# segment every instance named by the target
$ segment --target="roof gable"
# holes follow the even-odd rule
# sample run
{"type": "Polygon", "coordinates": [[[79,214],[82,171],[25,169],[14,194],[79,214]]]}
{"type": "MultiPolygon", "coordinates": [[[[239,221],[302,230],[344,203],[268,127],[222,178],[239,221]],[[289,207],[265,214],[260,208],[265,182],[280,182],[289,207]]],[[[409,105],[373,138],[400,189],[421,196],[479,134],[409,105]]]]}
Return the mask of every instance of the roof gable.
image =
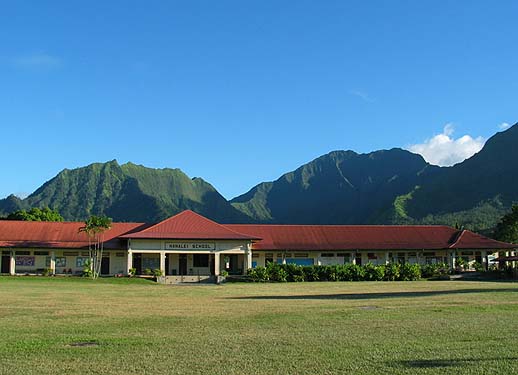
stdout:
{"type": "Polygon", "coordinates": [[[462,230],[458,235],[454,241],[449,247],[453,249],[472,249],[476,248],[499,249],[505,249],[514,248],[518,246],[511,244],[495,240],[467,230],[462,230]]]}
{"type": "Polygon", "coordinates": [[[143,230],[122,236],[122,238],[143,239],[208,239],[231,240],[256,240],[260,237],[240,233],[231,229],[224,225],[215,222],[190,210],[185,210],[178,214],[151,226],[143,230]]]}

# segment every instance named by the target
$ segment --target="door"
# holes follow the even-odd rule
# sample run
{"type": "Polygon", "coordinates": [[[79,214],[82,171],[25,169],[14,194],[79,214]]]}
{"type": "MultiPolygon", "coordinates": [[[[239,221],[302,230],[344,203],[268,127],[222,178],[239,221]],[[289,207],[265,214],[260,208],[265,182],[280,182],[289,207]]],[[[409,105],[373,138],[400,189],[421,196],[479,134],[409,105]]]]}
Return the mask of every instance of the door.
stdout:
{"type": "Polygon", "coordinates": [[[229,267],[230,265],[228,272],[231,274],[238,274],[239,272],[238,255],[233,254],[229,256],[229,267]]]}
{"type": "Polygon", "coordinates": [[[185,254],[180,254],[179,257],[179,275],[183,275],[181,276],[187,275],[187,255],[185,254]]]}
{"type": "Polygon", "coordinates": [[[2,255],[1,260],[1,269],[0,273],[6,273],[6,274],[10,272],[10,256],[8,255],[2,255]]]}
{"type": "Polygon", "coordinates": [[[101,263],[101,275],[109,275],[110,273],[110,258],[108,257],[103,257],[101,263]]]}
{"type": "Polygon", "coordinates": [[[137,254],[133,254],[133,269],[134,267],[136,271],[136,275],[141,275],[142,273],[142,254],[140,253],[135,253],[137,254]]]}

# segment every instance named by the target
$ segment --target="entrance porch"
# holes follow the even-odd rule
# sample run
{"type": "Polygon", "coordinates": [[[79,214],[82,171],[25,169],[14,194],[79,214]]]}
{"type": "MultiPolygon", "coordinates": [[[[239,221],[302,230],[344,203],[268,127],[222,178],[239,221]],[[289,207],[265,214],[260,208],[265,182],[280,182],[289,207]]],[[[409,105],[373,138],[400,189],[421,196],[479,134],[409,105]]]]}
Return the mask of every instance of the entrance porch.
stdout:
{"type": "Polygon", "coordinates": [[[136,275],[150,275],[155,273],[155,270],[160,270],[160,273],[165,276],[175,276],[182,277],[187,281],[189,276],[195,280],[199,280],[204,279],[208,276],[217,276],[227,272],[230,275],[241,275],[246,274],[247,270],[252,266],[251,255],[244,252],[204,252],[194,251],[180,252],[162,251],[158,252],[142,251],[132,251],[128,251],[127,272],[129,274],[133,273],[136,275]]]}

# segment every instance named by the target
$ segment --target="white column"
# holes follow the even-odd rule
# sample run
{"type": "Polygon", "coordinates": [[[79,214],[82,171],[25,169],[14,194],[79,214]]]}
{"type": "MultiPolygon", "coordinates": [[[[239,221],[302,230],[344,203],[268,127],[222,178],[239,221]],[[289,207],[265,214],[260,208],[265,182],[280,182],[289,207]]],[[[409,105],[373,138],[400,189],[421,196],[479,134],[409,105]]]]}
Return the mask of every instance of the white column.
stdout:
{"type": "Polygon", "coordinates": [[[56,272],[56,262],[55,251],[51,251],[50,254],[50,266],[51,272],[54,276],[56,272]]]}
{"type": "Polygon", "coordinates": [[[166,256],[165,252],[160,252],[160,270],[162,273],[162,275],[165,275],[166,273],[165,264],[166,266],[166,256]]]}
{"type": "Polygon", "coordinates": [[[130,250],[128,250],[127,257],[127,275],[131,274],[130,273],[129,269],[133,268],[133,252],[130,250]]]}
{"type": "Polygon", "coordinates": [[[450,253],[451,261],[451,266],[452,270],[455,270],[456,266],[456,252],[454,249],[454,251],[450,253]]]}
{"type": "Polygon", "coordinates": [[[389,254],[388,250],[386,253],[385,251],[385,263],[386,265],[390,263],[389,254]]]}
{"type": "Polygon", "coordinates": [[[215,276],[219,276],[220,274],[220,254],[219,252],[215,252],[214,255],[214,272],[215,276]]]}
{"type": "Polygon", "coordinates": [[[15,275],[16,271],[16,266],[15,255],[14,251],[11,251],[10,254],[10,265],[9,270],[10,275],[15,275]]]}
{"type": "Polygon", "coordinates": [[[246,246],[245,257],[245,263],[246,265],[243,270],[243,274],[247,275],[246,274],[248,269],[252,268],[252,243],[248,243],[246,246]]]}

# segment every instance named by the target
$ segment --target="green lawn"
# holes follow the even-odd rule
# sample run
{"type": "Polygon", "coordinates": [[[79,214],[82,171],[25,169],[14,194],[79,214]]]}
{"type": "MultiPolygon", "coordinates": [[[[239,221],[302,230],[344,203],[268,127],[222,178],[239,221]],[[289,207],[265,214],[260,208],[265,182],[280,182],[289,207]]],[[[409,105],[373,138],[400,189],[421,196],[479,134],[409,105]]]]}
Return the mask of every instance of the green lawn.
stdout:
{"type": "Polygon", "coordinates": [[[186,286],[162,286],[145,280],[109,279],[95,281],[73,278],[0,277],[0,374],[89,374],[169,374],[338,374],[518,374],[518,283],[468,282],[447,281],[331,283],[241,284],[186,286]],[[79,348],[70,344],[92,341],[93,346],[79,348]]]}

